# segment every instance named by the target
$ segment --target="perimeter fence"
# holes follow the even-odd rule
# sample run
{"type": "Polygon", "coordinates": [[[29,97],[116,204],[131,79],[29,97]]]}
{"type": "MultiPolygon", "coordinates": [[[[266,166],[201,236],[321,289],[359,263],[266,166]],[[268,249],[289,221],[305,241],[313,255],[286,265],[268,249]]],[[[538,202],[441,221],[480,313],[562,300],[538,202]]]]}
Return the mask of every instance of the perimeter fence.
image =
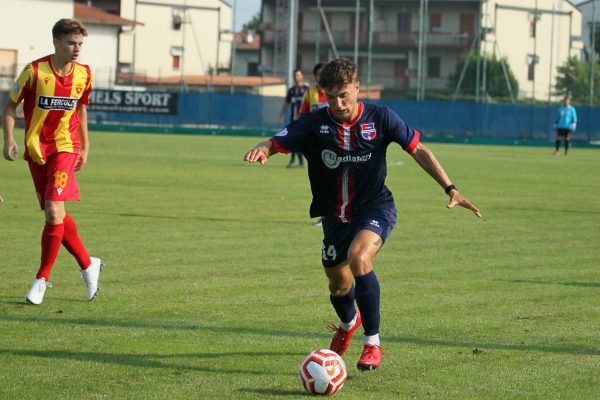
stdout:
{"type": "MultiPolygon", "coordinates": [[[[88,109],[88,120],[92,130],[143,131],[254,135],[270,135],[283,127],[278,118],[284,98],[237,93],[199,92],[148,92],[105,90],[94,90],[88,109]]],[[[425,137],[438,141],[473,142],[534,143],[543,144],[555,139],[553,124],[557,105],[500,104],[433,100],[420,101],[408,100],[364,100],[381,105],[387,105],[411,126],[421,131],[425,137]]],[[[572,140],[581,144],[600,145],[600,107],[576,106],[578,121],[577,129],[572,136],[572,140]]],[[[0,101],[4,104],[9,94],[0,92],[0,101]]]]}
{"type": "MultiPolygon", "coordinates": [[[[207,128],[216,133],[220,131],[276,131],[283,126],[278,119],[283,101],[282,97],[270,97],[251,94],[203,92],[178,93],[174,92],[153,93],[145,92],[145,97],[138,95],[141,101],[136,104],[117,104],[116,97],[125,98],[111,91],[98,91],[89,108],[89,120],[97,129],[105,125],[128,127],[146,127],[166,131],[189,130],[207,128]]],[[[480,139],[494,139],[516,141],[552,141],[556,135],[553,125],[557,105],[500,104],[433,100],[424,101],[402,100],[367,100],[374,103],[388,106],[411,126],[419,130],[426,136],[439,140],[462,141],[476,141],[480,139]]],[[[578,126],[571,139],[584,143],[600,143],[600,107],[577,106],[578,126]]]]}

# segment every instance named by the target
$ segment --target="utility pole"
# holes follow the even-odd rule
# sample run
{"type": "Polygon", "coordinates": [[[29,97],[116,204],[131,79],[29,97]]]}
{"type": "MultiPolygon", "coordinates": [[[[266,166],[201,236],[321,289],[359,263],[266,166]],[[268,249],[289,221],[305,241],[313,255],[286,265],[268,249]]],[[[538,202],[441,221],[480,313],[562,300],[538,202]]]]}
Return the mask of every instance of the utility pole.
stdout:
{"type": "Polygon", "coordinates": [[[360,0],[356,0],[355,11],[355,29],[354,36],[355,34],[354,41],[354,62],[357,66],[358,64],[358,60],[359,38],[359,32],[360,32],[359,28],[360,20],[360,0]]]}
{"type": "Polygon", "coordinates": [[[287,72],[286,79],[287,83],[287,87],[291,87],[294,83],[293,78],[293,72],[296,67],[297,41],[297,36],[298,28],[297,30],[298,20],[298,0],[290,0],[289,15],[289,29],[288,34],[289,42],[288,49],[287,72]]]}
{"type": "Polygon", "coordinates": [[[552,90],[553,65],[554,36],[555,14],[555,5],[553,2],[552,9],[551,34],[550,43],[551,43],[550,48],[550,56],[549,61],[550,69],[549,74],[548,97],[548,104],[551,104],[552,90]]]}
{"type": "Polygon", "coordinates": [[[538,17],[538,0],[535,0],[535,8],[533,16],[533,48],[533,56],[531,61],[532,65],[532,82],[530,110],[530,118],[531,122],[530,129],[530,136],[533,137],[534,135],[534,114],[535,92],[535,82],[537,59],[537,39],[538,31],[537,27],[538,17]]]}
{"type": "Polygon", "coordinates": [[[428,14],[428,6],[427,4],[428,0],[420,0],[420,8],[419,31],[418,56],[417,77],[417,100],[419,101],[424,100],[424,88],[423,88],[425,80],[424,74],[426,53],[426,32],[428,24],[427,22],[428,14]]]}
{"type": "MultiPolygon", "coordinates": [[[[483,11],[483,1],[485,0],[480,0],[479,5],[479,24],[480,28],[478,34],[477,50],[476,63],[475,91],[475,99],[476,103],[479,103],[480,97],[480,76],[481,54],[481,40],[487,40],[487,32],[483,29],[487,28],[481,28],[484,20],[483,11]],[[484,36],[481,32],[485,32],[484,36]]],[[[470,63],[470,58],[467,62],[470,63]]],[[[487,5],[486,10],[487,12],[487,5]]],[[[493,22],[496,23],[496,21],[493,22]]]]}
{"type": "Polygon", "coordinates": [[[369,19],[369,23],[368,46],[368,55],[367,78],[367,98],[369,98],[371,87],[372,60],[372,50],[373,38],[374,16],[374,0],[370,0],[369,19]]]}
{"type": "Polygon", "coordinates": [[[592,5],[592,30],[590,58],[590,85],[589,104],[591,108],[594,103],[594,73],[596,66],[595,46],[596,32],[595,28],[596,24],[595,19],[595,8],[596,0],[593,0],[592,5]]]}
{"type": "Polygon", "coordinates": [[[232,7],[232,49],[230,61],[230,93],[233,94],[235,90],[234,80],[235,68],[235,63],[236,41],[235,29],[236,9],[236,0],[233,0],[232,7]]]}
{"type": "Polygon", "coordinates": [[[318,0],[317,2],[316,25],[317,29],[316,34],[315,55],[315,64],[319,63],[320,61],[320,50],[321,22],[321,17],[320,15],[322,6],[321,5],[321,0],[318,0]]]}

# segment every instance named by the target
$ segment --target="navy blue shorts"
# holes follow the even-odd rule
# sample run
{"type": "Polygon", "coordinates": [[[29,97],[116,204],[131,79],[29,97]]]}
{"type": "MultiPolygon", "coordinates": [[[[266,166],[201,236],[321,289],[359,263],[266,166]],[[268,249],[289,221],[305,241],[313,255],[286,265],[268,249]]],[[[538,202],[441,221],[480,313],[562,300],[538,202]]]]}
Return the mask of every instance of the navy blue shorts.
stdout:
{"type": "Polygon", "coordinates": [[[325,218],[322,224],[324,236],[322,248],[322,263],[325,268],[334,267],[347,259],[347,254],[352,241],[359,231],[364,230],[369,230],[380,236],[384,242],[391,232],[397,220],[397,212],[395,207],[387,208],[369,209],[356,216],[348,223],[340,223],[334,218],[325,218]]]}

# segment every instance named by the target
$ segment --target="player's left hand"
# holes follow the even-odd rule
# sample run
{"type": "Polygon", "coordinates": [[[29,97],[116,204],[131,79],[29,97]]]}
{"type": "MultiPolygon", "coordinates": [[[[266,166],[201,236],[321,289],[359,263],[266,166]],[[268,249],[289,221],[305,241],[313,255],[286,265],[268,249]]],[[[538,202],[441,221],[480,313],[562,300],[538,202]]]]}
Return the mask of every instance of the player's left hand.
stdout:
{"type": "Polygon", "coordinates": [[[80,150],[80,152],[78,160],[75,167],[75,171],[79,171],[83,169],[87,161],[88,150],[80,150]]]}
{"type": "Polygon", "coordinates": [[[483,217],[479,209],[467,199],[460,194],[457,190],[453,190],[450,194],[450,201],[446,208],[452,209],[457,205],[466,208],[470,210],[479,218],[483,217]]]}

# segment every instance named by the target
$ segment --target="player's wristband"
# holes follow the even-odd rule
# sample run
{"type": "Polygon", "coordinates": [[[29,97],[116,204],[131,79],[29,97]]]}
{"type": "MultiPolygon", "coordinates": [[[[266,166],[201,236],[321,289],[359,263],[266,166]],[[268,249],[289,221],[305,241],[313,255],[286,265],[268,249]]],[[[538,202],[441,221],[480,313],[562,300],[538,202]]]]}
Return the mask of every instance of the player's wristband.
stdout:
{"type": "Polygon", "coordinates": [[[445,192],[448,196],[449,195],[451,191],[456,189],[456,186],[453,184],[448,185],[445,189],[445,192]]]}

